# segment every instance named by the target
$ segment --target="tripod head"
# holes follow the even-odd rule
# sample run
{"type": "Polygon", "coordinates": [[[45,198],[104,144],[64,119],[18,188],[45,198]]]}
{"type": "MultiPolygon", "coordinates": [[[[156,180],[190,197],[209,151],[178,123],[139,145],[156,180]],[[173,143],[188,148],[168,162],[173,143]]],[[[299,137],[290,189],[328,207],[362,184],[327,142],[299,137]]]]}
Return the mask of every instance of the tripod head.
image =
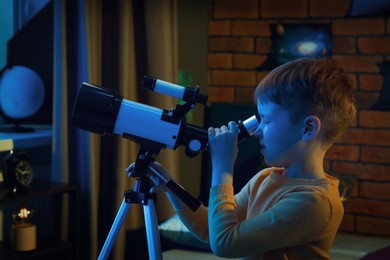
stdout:
{"type": "Polygon", "coordinates": [[[193,211],[196,211],[201,204],[199,200],[195,198],[189,193],[181,186],[177,183],[172,180],[168,180],[162,175],[151,167],[148,166],[155,161],[154,156],[158,154],[163,144],[155,142],[148,140],[144,140],[141,144],[134,166],[133,174],[131,176],[138,179],[135,189],[138,192],[144,193],[149,193],[151,182],[147,175],[148,172],[151,171],[160,179],[165,183],[167,188],[171,191],[184,203],[193,211]],[[145,186],[145,181],[147,183],[145,186]]]}

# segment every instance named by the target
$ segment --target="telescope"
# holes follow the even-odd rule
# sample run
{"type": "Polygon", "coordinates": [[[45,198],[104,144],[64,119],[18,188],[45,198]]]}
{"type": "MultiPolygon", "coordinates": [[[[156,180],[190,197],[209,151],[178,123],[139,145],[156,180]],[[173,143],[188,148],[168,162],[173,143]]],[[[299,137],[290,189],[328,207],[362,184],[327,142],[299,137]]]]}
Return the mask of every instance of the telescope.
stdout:
{"type": "MultiPolygon", "coordinates": [[[[199,85],[194,88],[190,87],[185,87],[161,80],[149,76],[145,76],[142,84],[143,88],[180,99],[185,102],[169,110],[162,109],[125,99],[115,91],[84,82],[81,87],[74,108],[72,118],[72,124],[82,129],[95,133],[103,135],[111,135],[116,134],[140,144],[142,148],[154,154],[158,154],[162,150],[168,148],[173,150],[180,146],[184,146],[186,155],[193,158],[208,147],[208,134],[206,129],[187,123],[185,116],[197,103],[206,104],[208,96],[200,92],[199,85]]],[[[251,136],[259,124],[259,119],[256,114],[243,121],[238,121],[239,133],[238,139],[239,141],[251,136]]]]}
{"type": "MultiPolygon", "coordinates": [[[[149,248],[149,255],[151,259],[162,259],[157,226],[157,220],[154,207],[156,194],[150,192],[151,182],[147,175],[148,170],[153,170],[149,164],[154,161],[153,157],[165,148],[174,149],[183,145],[187,156],[194,157],[207,148],[208,144],[208,133],[206,129],[187,123],[185,115],[198,103],[206,105],[208,96],[201,93],[199,87],[184,87],[148,76],[143,79],[143,88],[178,98],[185,102],[169,110],[162,109],[125,99],[115,91],[88,83],[82,83],[74,108],[71,121],[74,126],[95,133],[103,135],[119,135],[139,143],[140,147],[134,167],[134,172],[131,176],[137,178],[133,189],[124,193],[125,197],[123,201],[99,256],[99,259],[107,259],[131,203],[143,204],[144,208],[145,223],[149,248]]],[[[182,187],[172,180],[165,179],[157,173],[154,174],[166,183],[166,187],[170,190],[194,212],[202,203],[190,194],[182,187]]],[[[254,115],[246,120],[238,122],[239,132],[239,140],[244,139],[252,135],[259,124],[259,119],[254,115]]]]}

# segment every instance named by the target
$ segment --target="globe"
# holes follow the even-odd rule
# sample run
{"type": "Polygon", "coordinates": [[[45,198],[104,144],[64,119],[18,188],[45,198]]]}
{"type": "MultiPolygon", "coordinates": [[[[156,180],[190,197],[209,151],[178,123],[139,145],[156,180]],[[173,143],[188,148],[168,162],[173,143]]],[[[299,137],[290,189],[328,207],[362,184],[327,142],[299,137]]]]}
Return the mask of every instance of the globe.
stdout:
{"type": "Polygon", "coordinates": [[[12,66],[5,70],[0,77],[0,110],[4,116],[15,121],[19,121],[33,115],[39,110],[43,103],[45,98],[45,87],[43,82],[39,75],[35,71],[23,66],[12,66]]]}

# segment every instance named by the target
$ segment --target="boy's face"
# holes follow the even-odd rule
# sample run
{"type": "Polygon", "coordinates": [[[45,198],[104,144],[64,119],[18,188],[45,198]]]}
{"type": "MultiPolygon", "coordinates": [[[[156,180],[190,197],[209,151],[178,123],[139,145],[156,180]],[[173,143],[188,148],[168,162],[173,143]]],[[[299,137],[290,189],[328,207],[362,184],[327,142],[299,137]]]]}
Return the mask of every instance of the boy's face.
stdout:
{"type": "Polygon", "coordinates": [[[300,155],[300,147],[302,135],[302,120],[294,120],[297,122],[292,122],[290,118],[290,113],[287,108],[272,102],[261,103],[259,100],[257,103],[258,112],[261,118],[261,122],[254,134],[256,137],[260,139],[261,151],[267,164],[271,166],[280,167],[287,167],[298,160],[300,155]]]}

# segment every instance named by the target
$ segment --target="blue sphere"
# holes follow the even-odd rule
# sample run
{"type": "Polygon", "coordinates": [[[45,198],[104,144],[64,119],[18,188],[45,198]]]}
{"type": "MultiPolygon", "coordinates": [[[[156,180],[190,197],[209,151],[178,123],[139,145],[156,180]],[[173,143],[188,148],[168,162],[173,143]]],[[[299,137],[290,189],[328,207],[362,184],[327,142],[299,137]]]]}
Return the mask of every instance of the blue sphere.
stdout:
{"type": "Polygon", "coordinates": [[[26,67],[20,66],[12,66],[4,71],[4,72],[0,78],[0,109],[6,117],[17,120],[26,118],[33,115],[39,110],[43,103],[45,98],[45,89],[43,81],[36,72],[26,67]]]}

